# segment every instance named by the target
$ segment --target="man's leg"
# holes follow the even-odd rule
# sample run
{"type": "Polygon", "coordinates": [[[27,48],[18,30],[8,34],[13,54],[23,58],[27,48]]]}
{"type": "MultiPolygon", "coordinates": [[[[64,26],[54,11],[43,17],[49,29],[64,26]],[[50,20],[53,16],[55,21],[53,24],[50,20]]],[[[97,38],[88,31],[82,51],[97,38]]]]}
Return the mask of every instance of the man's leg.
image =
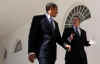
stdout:
{"type": "Polygon", "coordinates": [[[51,59],[45,58],[39,58],[39,64],[55,64],[55,61],[51,59]]]}

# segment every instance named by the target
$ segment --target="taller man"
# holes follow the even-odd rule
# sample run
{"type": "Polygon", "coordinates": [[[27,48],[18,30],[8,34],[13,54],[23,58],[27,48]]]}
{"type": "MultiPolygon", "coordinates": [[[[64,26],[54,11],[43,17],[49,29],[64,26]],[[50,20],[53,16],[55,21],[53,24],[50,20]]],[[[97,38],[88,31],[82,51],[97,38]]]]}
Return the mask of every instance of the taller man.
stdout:
{"type": "Polygon", "coordinates": [[[47,13],[43,15],[34,16],[33,18],[31,27],[29,35],[28,48],[29,56],[29,60],[32,62],[34,62],[34,58],[37,57],[39,61],[39,64],[55,64],[56,56],[56,49],[57,45],[56,47],[56,42],[62,46],[63,46],[62,41],[61,43],[61,38],[57,22],[53,19],[54,16],[55,18],[58,12],[58,8],[56,4],[54,3],[48,3],[46,6],[46,11],[47,13]]]}

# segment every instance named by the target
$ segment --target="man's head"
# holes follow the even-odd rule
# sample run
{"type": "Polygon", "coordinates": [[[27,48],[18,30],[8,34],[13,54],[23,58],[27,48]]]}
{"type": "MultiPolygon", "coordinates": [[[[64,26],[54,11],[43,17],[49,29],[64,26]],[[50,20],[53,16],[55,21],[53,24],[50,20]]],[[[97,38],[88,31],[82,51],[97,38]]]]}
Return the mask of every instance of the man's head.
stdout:
{"type": "Polygon", "coordinates": [[[48,3],[46,6],[46,11],[50,16],[55,17],[56,17],[56,16],[58,12],[58,8],[56,4],[54,3],[48,3]]]}
{"type": "Polygon", "coordinates": [[[78,16],[74,16],[72,20],[72,22],[73,26],[78,27],[80,24],[80,18],[78,16]]]}

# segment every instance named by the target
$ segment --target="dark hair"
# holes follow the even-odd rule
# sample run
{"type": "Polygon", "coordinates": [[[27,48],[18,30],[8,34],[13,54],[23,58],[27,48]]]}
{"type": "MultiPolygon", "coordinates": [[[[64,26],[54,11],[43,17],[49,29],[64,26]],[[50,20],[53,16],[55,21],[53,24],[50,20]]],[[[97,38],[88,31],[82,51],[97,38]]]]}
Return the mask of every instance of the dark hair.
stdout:
{"type": "Polygon", "coordinates": [[[73,16],[72,20],[75,18],[77,18],[81,21],[80,17],[78,16],[73,16]]]}
{"type": "Polygon", "coordinates": [[[55,3],[49,2],[51,3],[47,3],[45,9],[46,7],[46,11],[47,13],[50,9],[51,8],[57,8],[57,5],[55,3]]]}

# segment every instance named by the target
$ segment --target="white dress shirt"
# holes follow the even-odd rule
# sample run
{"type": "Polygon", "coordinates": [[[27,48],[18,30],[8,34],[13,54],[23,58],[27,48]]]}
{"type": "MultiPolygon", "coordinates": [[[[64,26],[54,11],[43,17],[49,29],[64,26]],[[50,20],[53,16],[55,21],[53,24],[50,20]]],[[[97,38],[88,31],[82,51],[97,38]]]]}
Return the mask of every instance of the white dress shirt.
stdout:
{"type": "MultiPolygon", "coordinates": [[[[79,25],[77,28],[80,36],[81,36],[81,31],[79,25]]],[[[76,32],[76,28],[77,27],[73,26],[74,31],[76,32]]]]}

